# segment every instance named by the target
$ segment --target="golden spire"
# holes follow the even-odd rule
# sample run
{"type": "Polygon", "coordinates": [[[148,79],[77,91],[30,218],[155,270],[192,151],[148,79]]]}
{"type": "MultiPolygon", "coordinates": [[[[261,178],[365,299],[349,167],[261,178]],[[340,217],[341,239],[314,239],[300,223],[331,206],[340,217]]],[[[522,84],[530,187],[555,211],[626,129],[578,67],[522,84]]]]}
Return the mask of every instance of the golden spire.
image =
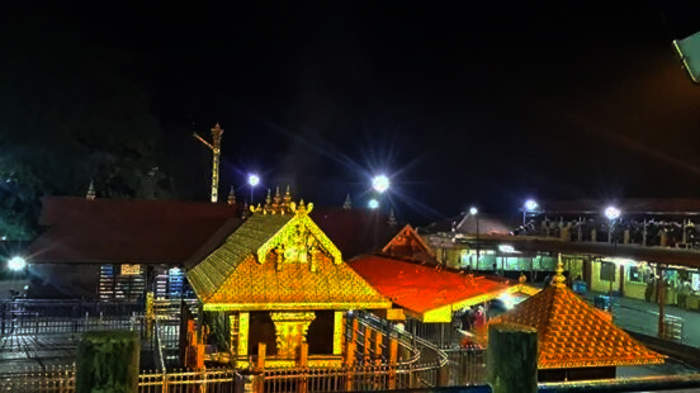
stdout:
{"type": "Polygon", "coordinates": [[[218,122],[211,130],[212,138],[212,143],[210,143],[195,132],[193,136],[211,150],[213,154],[212,158],[211,193],[211,202],[215,204],[218,200],[219,168],[221,148],[221,139],[224,131],[218,122]]]}
{"type": "Polygon", "coordinates": [[[566,288],[566,278],[563,274],[564,270],[561,255],[559,252],[557,266],[555,271],[556,273],[553,278],[551,285],[558,288],[566,288]]]}
{"type": "Polygon", "coordinates": [[[352,208],[352,204],[349,192],[346,196],[344,203],[342,207],[345,210],[349,210],[352,208]]]}
{"type": "Polygon", "coordinates": [[[269,210],[271,206],[271,190],[269,187],[267,190],[267,194],[265,200],[264,208],[265,210],[269,210]]]}
{"type": "Polygon", "coordinates": [[[282,206],[281,204],[282,198],[280,194],[280,190],[278,185],[276,188],[275,194],[272,201],[272,209],[275,211],[279,210],[282,206]]]}
{"type": "Polygon", "coordinates": [[[241,214],[241,219],[243,219],[247,218],[249,210],[248,205],[246,201],[244,201],[243,208],[241,214]]]}
{"type": "Polygon", "coordinates": [[[228,193],[227,203],[228,205],[232,205],[236,204],[236,198],[233,185],[230,188],[229,195],[228,193]]]}
{"type": "Polygon", "coordinates": [[[86,194],[86,199],[90,200],[94,200],[96,198],[96,194],[93,180],[91,179],[88,190],[86,194]]]}

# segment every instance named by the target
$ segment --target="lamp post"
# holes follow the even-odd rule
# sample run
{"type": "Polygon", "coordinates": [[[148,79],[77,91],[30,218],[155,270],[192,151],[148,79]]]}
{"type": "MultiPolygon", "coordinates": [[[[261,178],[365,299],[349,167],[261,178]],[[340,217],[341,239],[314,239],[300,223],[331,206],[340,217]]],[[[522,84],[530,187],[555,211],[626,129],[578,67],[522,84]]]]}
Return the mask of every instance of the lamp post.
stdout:
{"type": "MultiPolygon", "coordinates": [[[[614,250],[613,254],[616,255],[616,247],[617,241],[613,239],[613,233],[616,220],[621,216],[621,210],[616,207],[611,205],[604,210],[604,214],[609,221],[608,232],[608,243],[614,243],[614,250]]],[[[610,301],[609,310],[612,314],[612,300],[613,286],[615,279],[617,271],[617,266],[613,261],[612,277],[609,277],[609,297],[610,301]]]]}
{"type": "Polygon", "coordinates": [[[527,215],[529,213],[535,212],[538,208],[539,207],[538,203],[534,200],[532,199],[528,199],[524,204],[522,209],[523,213],[523,228],[525,228],[527,215]]]}
{"type": "Polygon", "coordinates": [[[475,218],[476,222],[475,221],[476,227],[476,247],[477,255],[476,268],[478,271],[479,267],[480,255],[479,234],[479,223],[478,210],[475,206],[471,206],[469,210],[469,214],[473,216],[475,218]]]}
{"type": "Polygon", "coordinates": [[[250,187],[250,205],[253,206],[254,192],[254,188],[259,184],[260,180],[259,176],[255,174],[249,174],[248,177],[248,183],[250,187]]]}

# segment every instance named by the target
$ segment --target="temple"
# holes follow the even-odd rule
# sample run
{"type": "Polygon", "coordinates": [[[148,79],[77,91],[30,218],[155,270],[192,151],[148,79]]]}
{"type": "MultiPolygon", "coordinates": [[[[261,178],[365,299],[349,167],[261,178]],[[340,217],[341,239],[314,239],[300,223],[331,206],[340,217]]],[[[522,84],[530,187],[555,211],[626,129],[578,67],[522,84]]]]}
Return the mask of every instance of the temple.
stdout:
{"type": "Polygon", "coordinates": [[[314,205],[268,198],[264,206],[251,207],[252,215],[230,234],[223,243],[187,273],[187,278],[199,300],[204,313],[216,313],[210,320],[225,320],[227,343],[218,342],[218,348],[228,350],[236,367],[249,366],[249,356],[256,352],[259,343],[265,344],[268,367],[294,367],[301,343],[308,343],[308,365],[316,367],[339,367],[342,363],[345,313],[350,310],[388,309],[392,304],[368,284],[343,261],[341,252],[309,216],[314,205]]]}
{"type": "Polygon", "coordinates": [[[524,283],[495,276],[477,275],[445,268],[436,261],[434,251],[410,225],[406,225],[376,255],[364,255],[351,260],[349,265],[384,296],[392,301],[395,308],[403,311],[408,329],[442,346],[454,346],[464,338],[453,330],[453,321],[466,310],[473,306],[485,305],[495,299],[521,293],[528,296],[539,291],[524,283]]]}
{"type": "Polygon", "coordinates": [[[616,374],[616,367],[663,363],[665,357],[646,348],[612,323],[611,315],[594,308],[567,287],[563,273],[563,265],[560,257],[556,273],[551,285],[508,312],[491,320],[491,323],[508,322],[534,327],[538,334],[538,377],[540,381],[554,381],[614,378],[616,374]]]}

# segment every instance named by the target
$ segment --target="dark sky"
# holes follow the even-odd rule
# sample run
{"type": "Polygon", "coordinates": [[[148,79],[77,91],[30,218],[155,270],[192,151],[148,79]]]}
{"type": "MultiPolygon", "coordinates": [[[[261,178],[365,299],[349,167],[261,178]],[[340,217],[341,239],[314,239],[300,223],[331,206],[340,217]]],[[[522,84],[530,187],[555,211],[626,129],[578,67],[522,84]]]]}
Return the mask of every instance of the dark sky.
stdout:
{"type": "Polygon", "coordinates": [[[107,8],[102,1],[90,6],[61,4],[61,9],[11,10],[10,18],[43,16],[42,33],[72,32],[93,46],[114,48],[132,55],[136,66],[127,72],[148,88],[153,97],[153,111],[174,144],[194,144],[189,131],[207,132],[218,120],[225,130],[222,184],[243,184],[246,171],[261,171],[266,183],[291,182],[304,198],[323,204],[340,204],[349,191],[358,205],[366,201],[370,173],[388,172],[394,185],[390,197],[400,215],[418,222],[453,214],[473,203],[493,212],[514,213],[527,196],[541,199],[590,197],[594,198],[700,196],[700,86],[692,85],[673,53],[669,42],[700,30],[700,5],[632,2],[614,9],[607,4],[534,8],[502,2],[465,2],[461,8],[423,1],[420,9],[407,2],[337,2],[309,3],[235,2],[204,5],[194,1],[178,7],[173,1],[154,8],[107,8]]]}

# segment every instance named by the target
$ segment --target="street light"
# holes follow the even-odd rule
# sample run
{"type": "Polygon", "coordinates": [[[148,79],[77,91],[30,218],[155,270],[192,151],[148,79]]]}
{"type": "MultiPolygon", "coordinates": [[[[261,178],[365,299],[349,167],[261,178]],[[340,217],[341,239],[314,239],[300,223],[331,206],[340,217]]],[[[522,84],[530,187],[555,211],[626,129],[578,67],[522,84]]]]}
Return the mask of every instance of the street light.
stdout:
{"type": "MultiPolygon", "coordinates": [[[[621,210],[616,207],[611,205],[604,210],[604,214],[609,221],[608,232],[608,243],[613,243],[613,235],[615,222],[621,215],[621,210]]],[[[613,262],[612,277],[608,277],[609,281],[609,297],[610,301],[609,310],[612,314],[612,303],[613,285],[617,271],[616,266],[613,262]]],[[[616,249],[617,241],[614,244],[614,250],[613,254],[616,255],[616,249]]]]}
{"type": "Polygon", "coordinates": [[[478,210],[475,206],[471,206],[469,210],[469,214],[475,217],[476,223],[476,241],[477,261],[476,265],[477,271],[479,268],[480,255],[479,238],[479,223],[478,210]]]}
{"type": "Polygon", "coordinates": [[[373,198],[368,201],[368,208],[373,210],[378,208],[379,206],[379,202],[375,199],[373,198]]]}
{"type": "Polygon", "coordinates": [[[533,199],[529,199],[524,203],[523,208],[523,227],[525,227],[527,214],[530,213],[535,212],[539,207],[538,203],[534,200],[533,199]]]}
{"type": "Polygon", "coordinates": [[[373,189],[381,194],[388,190],[390,186],[390,181],[389,179],[386,175],[383,174],[375,176],[372,180],[372,185],[373,189]]]}
{"type": "Polygon", "coordinates": [[[250,204],[253,205],[254,188],[260,183],[260,179],[258,175],[256,174],[249,174],[248,177],[248,183],[250,187],[250,191],[251,195],[250,198],[250,204]]]}
{"type": "Polygon", "coordinates": [[[23,257],[19,256],[15,256],[8,260],[8,268],[12,271],[19,271],[23,270],[26,266],[26,261],[23,257]]]}

